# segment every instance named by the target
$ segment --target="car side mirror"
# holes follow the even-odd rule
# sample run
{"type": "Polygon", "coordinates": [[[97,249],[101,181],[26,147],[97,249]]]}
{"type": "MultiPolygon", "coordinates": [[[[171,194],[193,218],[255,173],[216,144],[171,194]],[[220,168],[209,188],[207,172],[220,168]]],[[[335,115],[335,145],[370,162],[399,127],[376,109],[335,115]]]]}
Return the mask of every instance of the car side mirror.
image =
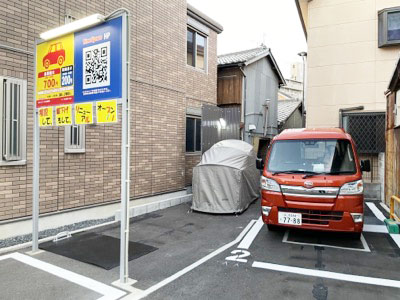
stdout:
{"type": "Polygon", "coordinates": [[[256,158],[256,165],[257,169],[262,170],[264,169],[264,163],[262,159],[260,158],[256,158]]]}
{"type": "Polygon", "coordinates": [[[370,160],[362,160],[361,163],[361,171],[364,172],[369,172],[371,171],[370,160]]]}

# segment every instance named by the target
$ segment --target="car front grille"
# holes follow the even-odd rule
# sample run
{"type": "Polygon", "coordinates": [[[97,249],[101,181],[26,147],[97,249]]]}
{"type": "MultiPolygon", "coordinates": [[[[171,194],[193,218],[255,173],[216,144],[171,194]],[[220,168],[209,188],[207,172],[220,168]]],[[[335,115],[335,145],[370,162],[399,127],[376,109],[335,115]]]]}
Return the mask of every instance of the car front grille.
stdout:
{"type": "Polygon", "coordinates": [[[328,225],[330,220],[331,221],[341,221],[343,216],[343,212],[335,211],[313,210],[304,209],[288,208],[283,208],[281,207],[277,210],[281,212],[297,213],[301,213],[302,215],[302,223],[305,224],[311,224],[328,225]]]}

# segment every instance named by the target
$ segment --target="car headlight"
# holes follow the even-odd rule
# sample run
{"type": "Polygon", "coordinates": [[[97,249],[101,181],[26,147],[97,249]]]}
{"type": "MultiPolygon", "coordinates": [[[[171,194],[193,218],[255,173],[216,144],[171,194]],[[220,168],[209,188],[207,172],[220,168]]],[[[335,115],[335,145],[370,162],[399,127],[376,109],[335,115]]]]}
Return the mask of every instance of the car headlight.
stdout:
{"type": "Polygon", "coordinates": [[[262,176],[261,177],[261,185],[262,189],[270,191],[281,192],[280,186],[279,185],[275,180],[262,176]]]}
{"type": "Polygon", "coordinates": [[[363,192],[363,181],[361,180],[357,180],[359,181],[350,182],[343,185],[340,189],[339,195],[353,195],[362,194],[363,192]]]}

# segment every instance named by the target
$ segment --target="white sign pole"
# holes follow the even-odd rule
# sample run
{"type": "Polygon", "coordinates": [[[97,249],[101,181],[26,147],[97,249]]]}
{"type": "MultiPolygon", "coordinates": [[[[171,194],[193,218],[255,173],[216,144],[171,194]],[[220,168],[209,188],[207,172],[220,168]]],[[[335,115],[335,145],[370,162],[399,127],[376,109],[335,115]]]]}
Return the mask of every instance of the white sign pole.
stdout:
{"type": "Polygon", "coordinates": [[[38,252],[39,218],[39,187],[40,149],[40,133],[38,111],[36,107],[36,47],[38,42],[36,41],[35,45],[34,58],[34,93],[33,95],[34,119],[33,146],[33,188],[32,211],[32,253],[38,252]]]}
{"type": "Polygon", "coordinates": [[[129,274],[128,265],[129,235],[129,210],[130,188],[130,100],[129,102],[130,94],[130,67],[129,62],[130,58],[129,39],[129,13],[125,12],[122,19],[122,56],[124,60],[122,72],[123,78],[125,81],[123,85],[122,112],[122,121],[121,166],[121,227],[120,232],[121,236],[120,241],[120,283],[124,284],[128,283],[129,274]]]}

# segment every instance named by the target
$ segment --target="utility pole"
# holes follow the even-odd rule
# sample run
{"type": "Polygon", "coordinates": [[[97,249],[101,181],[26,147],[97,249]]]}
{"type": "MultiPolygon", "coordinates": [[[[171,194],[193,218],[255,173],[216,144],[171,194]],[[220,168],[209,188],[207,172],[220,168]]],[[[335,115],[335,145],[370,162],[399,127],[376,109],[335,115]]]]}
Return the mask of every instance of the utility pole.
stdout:
{"type": "Polygon", "coordinates": [[[297,54],[301,57],[302,57],[303,63],[303,74],[302,91],[302,106],[301,104],[302,110],[302,127],[305,127],[305,103],[304,105],[305,99],[305,60],[307,56],[307,52],[304,52],[304,51],[297,54]]]}

